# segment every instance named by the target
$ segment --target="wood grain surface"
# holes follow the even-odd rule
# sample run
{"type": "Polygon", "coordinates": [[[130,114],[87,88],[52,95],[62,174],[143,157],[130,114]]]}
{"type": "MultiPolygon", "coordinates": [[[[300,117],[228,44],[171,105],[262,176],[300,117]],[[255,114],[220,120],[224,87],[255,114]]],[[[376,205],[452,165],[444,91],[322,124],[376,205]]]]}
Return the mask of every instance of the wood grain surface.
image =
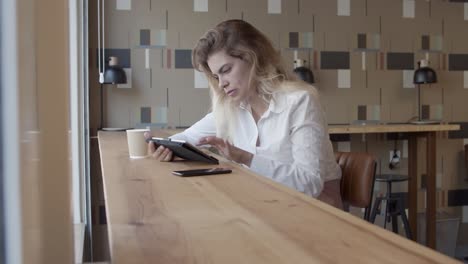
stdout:
{"type": "MultiPolygon", "coordinates": [[[[347,125],[335,125],[331,124],[333,125],[328,125],[328,130],[329,134],[341,134],[368,133],[382,133],[405,132],[420,132],[443,131],[451,131],[460,130],[460,125],[456,124],[428,124],[424,125],[406,124],[383,124],[347,125]]],[[[169,134],[173,134],[178,133],[183,131],[183,129],[165,129],[164,131],[169,134]]]]}
{"type": "Polygon", "coordinates": [[[119,132],[98,132],[104,186],[112,263],[311,263],[455,263],[455,260],[355,217],[249,171],[241,166],[222,160],[219,166],[233,168],[232,174],[184,178],[172,175],[170,171],[183,169],[213,167],[213,165],[185,161],[171,162],[160,162],[149,158],[133,160],[129,159],[125,133],[119,132]]]}
{"type": "Polygon", "coordinates": [[[403,124],[382,124],[380,125],[329,125],[328,128],[329,134],[344,134],[351,133],[349,134],[358,133],[381,133],[404,132],[421,132],[444,131],[452,131],[460,129],[460,125],[456,124],[435,124],[425,125],[403,124]]]}

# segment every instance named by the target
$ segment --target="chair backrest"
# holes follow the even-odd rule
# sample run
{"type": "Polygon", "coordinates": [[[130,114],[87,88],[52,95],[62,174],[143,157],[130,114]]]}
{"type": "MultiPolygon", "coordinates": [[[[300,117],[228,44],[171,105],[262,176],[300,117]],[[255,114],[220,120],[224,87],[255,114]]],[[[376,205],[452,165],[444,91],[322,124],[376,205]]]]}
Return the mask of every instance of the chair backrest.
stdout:
{"type": "Polygon", "coordinates": [[[361,208],[365,208],[366,210],[364,217],[365,219],[369,219],[375,175],[376,167],[376,159],[371,155],[366,153],[350,152],[335,152],[335,157],[337,162],[342,169],[341,190],[342,199],[346,210],[346,207],[351,206],[361,208]]]}

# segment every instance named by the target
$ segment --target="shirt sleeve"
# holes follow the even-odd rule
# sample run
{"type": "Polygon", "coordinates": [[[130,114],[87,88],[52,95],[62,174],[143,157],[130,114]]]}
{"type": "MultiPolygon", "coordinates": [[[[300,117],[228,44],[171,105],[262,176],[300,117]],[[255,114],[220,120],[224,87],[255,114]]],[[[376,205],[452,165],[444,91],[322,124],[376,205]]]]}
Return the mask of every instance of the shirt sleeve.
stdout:
{"type": "Polygon", "coordinates": [[[216,135],[216,127],[214,117],[212,113],[207,114],[207,115],[190,127],[182,132],[174,135],[169,138],[173,139],[182,140],[194,145],[197,144],[201,137],[212,136],[216,135]]]}
{"type": "Polygon", "coordinates": [[[313,197],[318,197],[323,189],[325,179],[338,178],[342,175],[335,161],[331,144],[326,129],[326,124],[325,117],[316,94],[304,93],[290,109],[288,115],[290,119],[290,137],[292,162],[287,163],[275,160],[265,155],[261,155],[257,154],[253,157],[250,168],[254,171],[313,197]]]}

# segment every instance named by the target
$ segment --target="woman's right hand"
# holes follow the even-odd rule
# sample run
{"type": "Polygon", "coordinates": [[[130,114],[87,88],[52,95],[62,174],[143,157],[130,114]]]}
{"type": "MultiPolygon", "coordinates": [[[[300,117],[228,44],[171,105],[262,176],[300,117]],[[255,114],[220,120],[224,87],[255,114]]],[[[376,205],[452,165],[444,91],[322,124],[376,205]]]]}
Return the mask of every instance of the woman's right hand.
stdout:
{"type": "MultiPolygon", "coordinates": [[[[148,143],[148,153],[152,158],[165,162],[172,161],[173,159],[173,153],[170,149],[163,147],[165,146],[160,146],[156,148],[156,145],[151,141],[149,142],[148,143]]],[[[144,137],[145,135],[145,139],[147,139],[151,138],[151,134],[149,132],[145,132],[144,137]]]]}

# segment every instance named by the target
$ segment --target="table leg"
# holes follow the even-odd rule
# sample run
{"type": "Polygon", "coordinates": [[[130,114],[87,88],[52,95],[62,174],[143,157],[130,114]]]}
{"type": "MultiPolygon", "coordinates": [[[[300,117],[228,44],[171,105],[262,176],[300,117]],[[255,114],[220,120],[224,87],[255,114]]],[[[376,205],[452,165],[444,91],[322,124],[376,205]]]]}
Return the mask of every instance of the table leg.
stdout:
{"type": "Polygon", "coordinates": [[[426,242],[428,247],[435,249],[436,243],[435,231],[436,229],[436,141],[436,132],[427,132],[426,136],[427,142],[427,159],[426,169],[427,173],[426,180],[426,204],[427,208],[426,219],[426,242]]]}
{"type": "Polygon", "coordinates": [[[411,229],[412,237],[412,241],[417,241],[417,209],[418,183],[417,165],[418,161],[417,156],[417,140],[418,138],[416,134],[410,132],[409,136],[408,147],[408,174],[409,178],[408,185],[408,208],[409,224],[411,229]]]}

